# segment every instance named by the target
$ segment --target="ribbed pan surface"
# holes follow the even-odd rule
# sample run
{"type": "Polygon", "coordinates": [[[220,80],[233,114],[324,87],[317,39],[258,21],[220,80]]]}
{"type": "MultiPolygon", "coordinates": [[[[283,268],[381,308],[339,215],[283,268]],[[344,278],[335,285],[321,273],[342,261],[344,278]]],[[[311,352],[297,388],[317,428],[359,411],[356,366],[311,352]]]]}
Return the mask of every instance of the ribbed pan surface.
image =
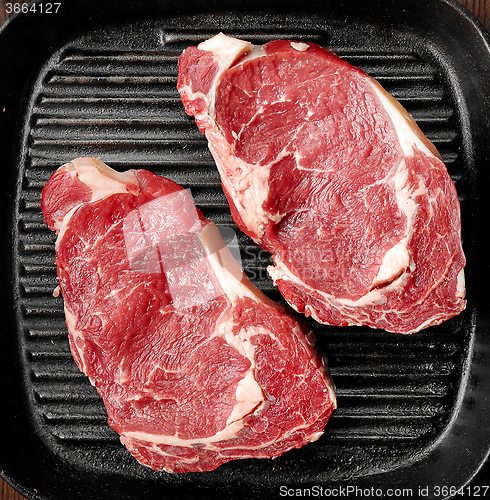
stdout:
{"type": "MultiPolygon", "coordinates": [[[[78,370],[70,354],[61,297],[53,297],[53,289],[57,286],[53,235],[44,224],[40,207],[40,191],[56,167],[80,155],[96,155],[116,169],[145,168],[170,178],[191,190],[194,200],[207,218],[237,231],[244,268],[255,284],[274,299],[283,302],[264,271],[271,258],[235,228],[210,154],[192,119],[186,116],[176,90],[177,62],[180,51],[222,30],[258,44],[277,38],[306,40],[327,46],[374,77],[406,107],[432,142],[436,144],[459,191],[463,212],[465,206],[464,167],[461,155],[461,135],[452,87],[442,71],[424,50],[401,39],[383,43],[375,31],[358,31],[355,38],[335,26],[308,20],[249,18],[254,29],[241,29],[225,18],[185,22],[201,28],[177,29],[178,21],[162,26],[154,22],[106,28],[80,36],[59,49],[40,72],[25,125],[25,149],[17,217],[18,222],[16,271],[22,310],[22,342],[30,383],[31,407],[39,434],[59,454],[88,468],[122,468],[124,474],[139,475],[142,469],[119,444],[118,437],[107,425],[104,407],[94,388],[78,370]]],[[[338,396],[338,407],[322,439],[273,461],[241,461],[223,466],[233,478],[290,471],[330,480],[357,477],[379,470],[388,470],[418,456],[439,437],[454,411],[462,364],[466,351],[465,312],[462,316],[415,335],[406,337],[365,328],[336,328],[310,323],[328,357],[338,396]]]]}

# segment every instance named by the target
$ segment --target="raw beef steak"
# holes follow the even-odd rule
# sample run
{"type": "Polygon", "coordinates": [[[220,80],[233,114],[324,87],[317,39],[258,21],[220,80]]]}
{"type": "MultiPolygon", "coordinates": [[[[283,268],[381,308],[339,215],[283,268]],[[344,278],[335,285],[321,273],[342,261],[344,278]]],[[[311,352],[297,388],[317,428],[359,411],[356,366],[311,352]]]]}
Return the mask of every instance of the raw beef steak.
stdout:
{"type": "Polygon", "coordinates": [[[120,434],[122,442],[142,464],[171,472],[207,471],[233,459],[274,457],[319,438],[335,406],[335,396],[320,357],[313,347],[313,333],[280,306],[269,300],[250,283],[224,243],[217,228],[197,210],[189,193],[177,184],[144,170],[135,170],[119,173],[94,158],[80,158],[59,168],[48,181],[42,193],[42,209],[48,226],[57,232],[56,259],[60,288],[63,296],[71,350],[77,365],[96,387],[106,406],[109,424],[120,434]]]}
{"type": "Polygon", "coordinates": [[[268,271],[286,300],[298,311],[310,315],[321,323],[336,325],[366,325],[401,333],[412,333],[458,314],[465,308],[464,258],[460,232],[460,209],[455,187],[433,144],[427,140],[408,113],[375,80],[329,51],[314,44],[279,40],[259,46],[220,34],[194,47],[186,48],[179,60],[178,88],[187,113],[195,117],[198,127],[205,135],[217,165],[234,218],[241,229],[272,255],[274,264],[268,271]]]}

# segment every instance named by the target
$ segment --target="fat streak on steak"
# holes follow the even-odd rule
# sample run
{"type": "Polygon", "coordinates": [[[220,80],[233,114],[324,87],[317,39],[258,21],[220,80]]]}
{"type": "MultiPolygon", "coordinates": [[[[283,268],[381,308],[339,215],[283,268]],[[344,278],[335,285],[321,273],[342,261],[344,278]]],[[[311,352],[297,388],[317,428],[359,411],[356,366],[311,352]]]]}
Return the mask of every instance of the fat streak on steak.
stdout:
{"type": "Polygon", "coordinates": [[[222,184],[237,225],[273,257],[274,266],[267,269],[286,300],[298,311],[311,316],[321,323],[335,325],[365,325],[401,333],[412,333],[458,314],[465,308],[464,257],[461,243],[460,210],[456,189],[435,147],[423,134],[404,108],[372,78],[316,44],[279,40],[259,46],[220,34],[182,52],[179,61],[178,87],[186,112],[194,117],[199,128],[205,135],[221,176],[222,184]]]}
{"type": "Polygon", "coordinates": [[[56,260],[72,354],[80,370],[87,375],[102,397],[111,427],[120,434],[122,442],[143,465],[172,472],[207,471],[233,459],[275,457],[319,438],[335,406],[335,395],[320,356],[313,347],[313,333],[282,307],[268,299],[251,284],[225,244],[216,227],[197,210],[189,193],[177,184],[144,170],[117,172],[95,158],[79,158],[57,169],[42,191],[42,209],[47,225],[57,233],[56,260]]]}

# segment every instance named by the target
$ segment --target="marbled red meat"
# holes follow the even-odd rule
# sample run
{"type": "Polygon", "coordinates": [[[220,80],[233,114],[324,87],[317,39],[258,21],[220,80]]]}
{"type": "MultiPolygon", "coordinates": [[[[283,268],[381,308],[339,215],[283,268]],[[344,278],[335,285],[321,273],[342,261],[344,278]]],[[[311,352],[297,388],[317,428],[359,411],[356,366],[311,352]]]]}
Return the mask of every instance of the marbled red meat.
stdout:
{"type": "Polygon", "coordinates": [[[59,168],[48,181],[42,193],[42,209],[47,225],[59,235],[56,242],[56,262],[72,353],[80,370],[87,375],[102,397],[111,427],[120,434],[122,442],[143,465],[172,472],[207,471],[233,459],[275,457],[319,438],[335,406],[335,396],[321,357],[313,347],[314,337],[305,324],[263,295],[250,283],[226,246],[215,225],[203,217],[188,192],[175,183],[144,170],[135,170],[119,173],[94,158],[80,158],[59,168]]]}
{"type": "Polygon", "coordinates": [[[274,265],[267,270],[286,300],[298,311],[330,325],[364,325],[401,333],[410,333],[443,322],[465,309],[464,258],[461,241],[460,208],[455,187],[434,145],[426,139],[412,118],[375,80],[329,51],[315,44],[280,40],[259,46],[220,34],[194,47],[186,48],[179,60],[178,88],[187,113],[194,116],[199,129],[204,133],[217,165],[233,216],[239,227],[272,255],[274,265]]]}

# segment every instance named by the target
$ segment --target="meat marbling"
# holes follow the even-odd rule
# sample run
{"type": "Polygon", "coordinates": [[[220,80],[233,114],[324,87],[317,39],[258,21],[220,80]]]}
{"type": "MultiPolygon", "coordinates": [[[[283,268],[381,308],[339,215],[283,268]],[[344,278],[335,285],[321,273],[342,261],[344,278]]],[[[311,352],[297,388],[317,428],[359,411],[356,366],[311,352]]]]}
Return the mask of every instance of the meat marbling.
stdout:
{"type": "Polygon", "coordinates": [[[298,311],[330,325],[365,325],[401,333],[411,333],[442,322],[465,309],[464,258],[461,241],[460,210],[456,189],[435,147],[423,134],[404,108],[372,78],[326,49],[314,44],[280,40],[259,46],[220,34],[182,52],[179,60],[178,87],[185,109],[205,135],[221,176],[222,183],[235,220],[241,229],[272,255],[274,264],[267,270],[286,300],[298,311]]]}
{"type": "Polygon", "coordinates": [[[143,465],[172,472],[207,471],[233,459],[274,457],[319,438],[335,406],[335,396],[321,357],[313,347],[314,335],[289,312],[267,298],[250,283],[224,243],[215,225],[202,217],[188,192],[175,183],[144,170],[117,172],[95,158],[79,158],[61,167],[51,176],[42,192],[42,210],[48,226],[59,234],[56,243],[56,262],[72,353],[80,370],[87,375],[102,397],[108,414],[108,422],[120,435],[122,442],[143,465]]]}

